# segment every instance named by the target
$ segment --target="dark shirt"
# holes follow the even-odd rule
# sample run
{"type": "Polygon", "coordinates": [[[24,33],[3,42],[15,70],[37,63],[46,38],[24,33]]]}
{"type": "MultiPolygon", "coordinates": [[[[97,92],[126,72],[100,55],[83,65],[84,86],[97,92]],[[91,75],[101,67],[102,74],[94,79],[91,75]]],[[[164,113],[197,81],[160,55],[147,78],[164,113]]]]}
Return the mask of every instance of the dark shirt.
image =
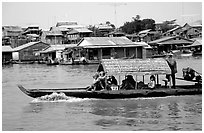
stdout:
{"type": "Polygon", "coordinates": [[[172,75],[173,74],[177,73],[177,65],[176,60],[172,58],[170,58],[166,59],[166,60],[171,70],[172,75]]]}

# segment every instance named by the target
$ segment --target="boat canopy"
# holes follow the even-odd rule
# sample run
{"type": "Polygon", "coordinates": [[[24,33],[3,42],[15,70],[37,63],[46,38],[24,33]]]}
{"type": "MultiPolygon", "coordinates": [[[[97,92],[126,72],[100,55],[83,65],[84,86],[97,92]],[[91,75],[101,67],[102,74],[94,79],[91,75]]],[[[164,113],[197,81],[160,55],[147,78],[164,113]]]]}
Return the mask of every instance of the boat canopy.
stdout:
{"type": "Polygon", "coordinates": [[[125,75],[132,74],[140,76],[141,75],[149,75],[166,74],[171,74],[171,70],[165,59],[161,58],[156,58],[158,59],[105,59],[101,60],[101,64],[99,66],[98,70],[103,70],[109,75],[125,75]]]}

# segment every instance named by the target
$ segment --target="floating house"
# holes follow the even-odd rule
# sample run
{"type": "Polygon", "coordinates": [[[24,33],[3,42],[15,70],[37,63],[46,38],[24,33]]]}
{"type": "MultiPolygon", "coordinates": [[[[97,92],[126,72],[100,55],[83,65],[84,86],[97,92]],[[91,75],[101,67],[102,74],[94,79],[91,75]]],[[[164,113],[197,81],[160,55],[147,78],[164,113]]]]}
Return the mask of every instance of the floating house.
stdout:
{"type": "Polygon", "coordinates": [[[13,60],[26,61],[36,61],[40,59],[39,52],[40,51],[43,49],[44,49],[50,45],[48,44],[40,41],[38,42],[30,42],[23,45],[17,47],[13,49],[13,51],[12,56],[13,60]]]}
{"type": "Polygon", "coordinates": [[[186,39],[182,37],[178,36],[172,36],[168,37],[164,37],[160,39],[155,40],[147,43],[153,48],[154,54],[160,54],[164,52],[169,52],[173,50],[177,50],[184,46],[190,45],[194,42],[192,40],[186,39]]]}
{"type": "Polygon", "coordinates": [[[12,56],[13,48],[12,50],[11,46],[2,46],[2,62],[6,62],[12,60],[12,56]]]}
{"type": "Polygon", "coordinates": [[[143,52],[143,45],[139,43],[134,43],[126,37],[85,37],[82,41],[78,43],[77,47],[82,47],[86,51],[84,54],[88,60],[92,61],[96,60],[107,59],[128,58],[146,58],[146,53],[143,52]]]}
{"type": "Polygon", "coordinates": [[[68,54],[70,54],[63,51],[67,48],[72,48],[76,46],[78,44],[62,44],[64,45],[59,44],[57,45],[51,45],[48,47],[47,47],[41,51],[40,52],[41,55],[44,59],[45,57],[53,60],[59,59],[58,60],[64,59],[62,60],[68,60],[68,54]]]}

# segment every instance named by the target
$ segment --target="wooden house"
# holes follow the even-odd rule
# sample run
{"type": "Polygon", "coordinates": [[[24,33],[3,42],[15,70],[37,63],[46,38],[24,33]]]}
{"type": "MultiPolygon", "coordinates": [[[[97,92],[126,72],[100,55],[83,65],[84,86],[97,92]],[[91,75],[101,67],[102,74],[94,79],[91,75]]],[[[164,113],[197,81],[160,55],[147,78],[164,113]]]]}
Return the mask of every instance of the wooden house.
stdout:
{"type": "Polygon", "coordinates": [[[27,40],[34,41],[39,41],[40,39],[40,37],[42,33],[41,28],[40,30],[38,25],[31,25],[27,27],[22,34],[23,35],[24,35],[29,39],[27,40]]]}
{"type": "Polygon", "coordinates": [[[80,43],[79,41],[78,47],[82,47],[86,52],[85,54],[87,59],[92,60],[110,59],[123,58],[145,58],[145,56],[143,53],[143,45],[133,43],[132,41],[125,37],[85,37],[80,43]]]}
{"type": "Polygon", "coordinates": [[[203,36],[202,35],[202,28],[201,30],[200,26],[192,26],[187,23],[185,24],[183,25],[185,26],[178,26],[172,29],[167,31],[168,32],[163,33],[163,36],[173,36],[178,35],[188,39],[199,37],[203,36]]]}
{"type": "Polygon", "coordinates": [[[172,36],[168,37],[164,37],[160,39],[155,40],[148,43],[153,49],[155,54],[162,54],[164,52],[169,52],[174,50],[178,50],[179,49],[183,46],[189,45],[193,43],[193,41],[179,36],[172,36]]]}
{"type": "Polygon", "coordinates": [[[39,55],[39,50],[40,52],[43,48],[44,49],[50,45],[48,44],[40,41],[38,42],[30,42],[15,48],[13,50],[12,56],[13,60],[26,61],[32,61],[39,60],[40,56],[39,55]]]}
{"type": "Polygon", "coordinates": [[[108,33],[108,35],[106,36],[113,37],[120,37],[125,36],[125,33],[124,33],[120,31],[115,31],[108,33]]]}
{"type": "Polygon", "coordinates": [[[51,45],[54,45],[63,44],[63,38],[65,37],[63,35],[60,31],[56,32],[58,31],[52,32],[50,32],[50,31],[46,33],[45,38],[45,42],[51,45]]]}
{"type": "Polygon", "coordinates": [[[193,44],[181,47],[184,49],[191,49],[189,50],[193,51],[193,55],[202,55],[202,39],[196,39],[193,43],[193,44]]]}
{"type": "Polygon", "coordinates": [[[92,33],[92,31],[86,28],[76,28],[78,29],[73,29],[68,32],[67,31],[66,37],[68,41],[68,43],[72,43],[71,44],[75,43],[75,44],[79,42],[83,37],[90,37],[92,33]]]}
{"type": "Polygon", "coordinates": [[[99,31],[102,35],[103,36],[107,35],[111,32],[114,31],[114,27],[113,27],[109,24],[98,24],[100,25],[95,25],[95,26],[99,31]]]}
{"type": "Polygon", "coordinates": [[[7,45],[9,45],[13,48],[18,46],[22,44],[18,41],[21,40],[19,37],[23,31],[21,27],[17,26],[2,26],[2,46],[7,45]]]}
{"type": "Polygon", "coordinates": [[[12,55],[13,49],[9,46],[2,46],[2,62],[6,62],[12,60],[12,55]]]}

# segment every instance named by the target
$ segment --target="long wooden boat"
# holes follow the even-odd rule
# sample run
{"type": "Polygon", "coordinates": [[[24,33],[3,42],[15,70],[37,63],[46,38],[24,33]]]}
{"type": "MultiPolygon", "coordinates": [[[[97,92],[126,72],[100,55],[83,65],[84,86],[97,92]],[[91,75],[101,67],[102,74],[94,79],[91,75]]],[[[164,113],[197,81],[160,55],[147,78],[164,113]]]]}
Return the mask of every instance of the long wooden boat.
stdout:
{"type": "Polygon", "coordinates": [[[18,85],[19,89],[24,93],[29,96],[35,98],[47,95],[49,95],[55,92],[56,93],[63,93],[67,96],[81,98],[90,98],[109,99],[116,99],[131,98],[150,97],[160,97],[171,96],[190,95],[197,95],[202,94],[202,86],[200,85],[180,85],[176,87],[176,89],[171,88],[167,88],[163,86],[153,90],[149,89],[145,89],[127,90],[113,90],[93,91],[87,91],[86,88],[76,88],[56,89],[27,89],[22,86],[23,85],[18,85]]]}
{"type": "MultiPolygon", "coordinates": [[[[174,96],[181,95],[193,95],[202,94],[202,82],[198,82],[193,85],[177,85],[176,88],[168,88],[159,84],[159,74],[171,74],[171,71],[165,59],[159,58],[154,59],[144,59],[146,60],[138,59],[124,59],[126,60],[118,59],[103,59],[97,70],[97,72],[101,72],[102,71],[107,73],[107,75],[115,75],[122,76],[131,74],[136,76],[135,78],[136,80],[135,89],[129,90],[129,88],[126,88],[126,90],[118,89],[120,85],[115,89],[113,90],[91,91],[88,91],[87,88],[75,88],[55,89],[27,89],[22,86],[23,85],[18,85],[19,89],[25,94],[34,98],[52,94],[53,93],[64,93],[66,96],[82,98],[90,98],[113,99],[130,98],[147,97],[160,97],[169,96],[176,95],[174,96]],[[136,89],[139,88],[139,82],[137,80],[137,76],[143,76],[143,82],[145,86],[144,80],[144,76],[147,76],[154,75],[158,78],[155,82],[157,81],[155,89],[150,89],[146,87],[142,87],[143,88],[141,89],[136,89]]],[[[178,78],[176,79],[180,80],[183,78],[178,78]]]]}

